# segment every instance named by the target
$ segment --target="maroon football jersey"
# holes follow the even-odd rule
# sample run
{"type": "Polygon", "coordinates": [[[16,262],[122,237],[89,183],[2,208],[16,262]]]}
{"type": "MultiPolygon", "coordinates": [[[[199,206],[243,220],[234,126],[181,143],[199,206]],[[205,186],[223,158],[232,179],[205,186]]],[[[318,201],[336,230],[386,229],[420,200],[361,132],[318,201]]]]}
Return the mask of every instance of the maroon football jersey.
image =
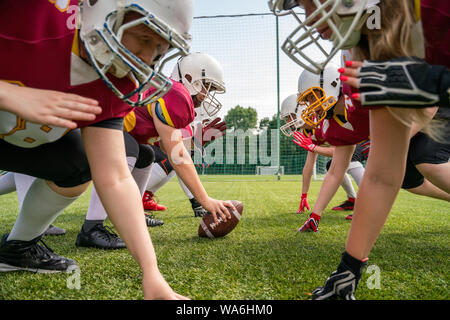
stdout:
{"type": "Polygon", "coordinates": [[[323,120],[321,124],[324,139],[330,144],[334,146],[349,145],[357,144],[369,138],[370,133],[369,110],[361,107],[360,103],[351,99],[346,93],[350,93],[348,86],[344,86],[343,91],[344,95],[346,112],[344,117],[340,117],[336,115],[331,119],[327,120],[328,119],[323,120]]]}
{"type": "Polygon", "coordinates": [[[183,129],[187,127],[194,119],[195,115],[193,102],[188,90],[179,82],[172,81],[173,83],[172,87],[166,95],[155,102],[155,115],[152,114],[150,105],[143,107],[136,108],[125,117],[124,122],[124,129],[132,135],[140,144],[153,143],[158,140],[159,135],[154,125],[153,118],[156,116],[162,122],[174,128],[183,129]]]}
{"type": "MultiPolygon", "coordinates": [[[[2,0],[0,4],[0,62],[0,79],[5,80],[25,86],[40,89],[48,89],[77,94],[97,100],[102,108],[102,113],[93,121],[77,122],[81,128],[107,119],[123,117],[133,109],[113,93],[90,65],[78,56],[78,37],[74,23],[76,14],[78,10],[78,0],[55,1],[47,0],[19,1],[15,0],[2,0]]],[[[111,75],[110,80],[123,92],[135,88],[135,84],[127,77],[117,79],[111,75]]]]}
{"type": "Polygon", "coordinates": [[[426,56],[425,60],[430,64],[443,65],[450,69],[450,47],[448,42],[450,38],[450,1],[446,0],[421,0],[421,19],[424,32],[426,49],[426,56]]]}

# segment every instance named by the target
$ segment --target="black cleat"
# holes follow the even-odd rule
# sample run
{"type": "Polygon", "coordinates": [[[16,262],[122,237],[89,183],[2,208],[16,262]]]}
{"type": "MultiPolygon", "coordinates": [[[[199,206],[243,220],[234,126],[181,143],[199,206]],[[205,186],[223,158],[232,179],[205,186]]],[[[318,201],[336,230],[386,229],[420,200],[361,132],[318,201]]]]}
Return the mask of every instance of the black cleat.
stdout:
{"type": "Polygon", "coordinates": [[[154,227],[161,226],[165,223],[161,220],[155,219],[153,215],[149,214],[145,214],[145,220],[148,227],[154,227]]]}
{"type": "Polygon", "coordinates": [[[84,231],[83,226],[77,237],[76,242],[76,247],[87,247],[94,248],[111,250],[116,249],[122,249],[127,247],[121,238],[109,227],[102,224],[97,224],[88,231],[84,231]]]}
{"type": "Polygon", "coordinates": [[[332,208],[333,211],[353,211],[354,209],[354,201],[346,200],[346,201],[339,205],[332,208]]]}
{"type": "Polygon", "coordinates": [[[44,232],[44,236],[57,236],[64,235],[66,234],[66,230],[55,226],[54,225],[50,225],[46,231],[44,232]]]}
{"type": "Polygon", "coordinates": [[[194,217],[202,217],[209,212],[202,207],[202,205],[194,198],[190,199],[190,200],[192,207],[192,208],[194,212],[194,217]]]}
{"type": "Polygon", "coordinates": [[[42,235],[34,239],[29,241],[13,240],[7,241],[8,234],[4,234],[0,243],[0,272],[19,271],[27,271],[39,273],[71,272],[79,268],[75,261],[58,255],[51,250],[41,239],[42,235]],[[38,244],[39,240],[43,245],[38,244]]]}

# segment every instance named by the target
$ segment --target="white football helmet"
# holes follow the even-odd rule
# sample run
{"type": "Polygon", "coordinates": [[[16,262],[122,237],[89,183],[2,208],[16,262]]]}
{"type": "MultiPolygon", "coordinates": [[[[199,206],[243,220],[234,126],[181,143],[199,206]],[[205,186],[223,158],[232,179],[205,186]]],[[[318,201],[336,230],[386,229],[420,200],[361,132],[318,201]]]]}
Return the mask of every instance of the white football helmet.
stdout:
{"type": "Polygon", "coordinates": [[[170,80],[156,69],[163,62],[161,57],[150,65],[144,62],[122,45],[121,40],[124,32],[128,29],[141,24],[156,32],[160,36],[169,42],[171,49],[175,49],[177,53],[165,59],[170,59],[178,55],[187,55],[190,47],[190,38],[189,31],[193,18],[193,0],[84,0],[80,5],[81,26],[80,37],[85,47],[91,63],[94,68],[112,91],[122,100],[132,106],[142,106],[156,100],[167,92],[172,85],[170,80]],[[128,92],[122,92],[111,82],[106,73],[111,72],[114,76],[121,78],[128,75],[136,85],[135,89],[128,92]],[[126,13],[131,11],[138,13],[143,17],[124,24],[123,19],[126,13]],[[138,95],[138,100],[134,101],[129,98],[138,95]]]}
{"type": "Polygon", "coordinates": [[[282,50],[295,62],[305,69],[318,74],[336,54],[340,49],[349,49],[354,47],[359,43],[361,29],[368,17],[368,9],[380,3],[380,0],[309,0],[315,5],[316,9],[307,17],[302,18],[291,9],[299,5],[297,0],[269,0],[269,7],[275,15],[281,15],[292,14],[300,24],[287,38],[282,45],[282,50]],[[326,21],[333,34],[330,39],[333,43],[333,48],[328,50],[323,47],[319,42],[321,36],[316,29],[326,21]],[[314,61],[309,53],[305,53],[305,49],[311,47],[315,49],[314,61]],[[317,57],[317,55],[322,55],[323,59],[317,57]]]}
{"type": "Polygon", "coordinates": [[[283,134],[289,137],[293,135],[294,132],[302,128],[305,122],[301,117],[303,111],[307,105],[298,103],[298,94],[293,94],[289,96],[282,102],[280,110],[280,119],[286,123],[279,128],[283,134]]]}
{"type": "Polygon", "coordinates": [[[318,74],[313,73],[305,69],[300,76],[298,82],[298,91],[299,89],[298,103],[306,105],[301,116],[304,121],[310,126],[315,127],[327,116],[327,111],[331,109],[337,102],[340,96],[341,88],[340,74],[338,71],[338,66],[333,64],[329,64],[318,74]]]}
{"type": "Polygon", "coordinates": [[[192,97],[198,94],[204,95],[204,99],[202,105],[209,117],[216,115],[222,106],[218,99],[214,96],[217,94],[222,94],[226,92],[223,70],[219,62],[215,59],[207,54],[201,53],[192,53],[179,59],[173,70],[171,77],[174,81],[181,82],[188,90],[192,97]]]}

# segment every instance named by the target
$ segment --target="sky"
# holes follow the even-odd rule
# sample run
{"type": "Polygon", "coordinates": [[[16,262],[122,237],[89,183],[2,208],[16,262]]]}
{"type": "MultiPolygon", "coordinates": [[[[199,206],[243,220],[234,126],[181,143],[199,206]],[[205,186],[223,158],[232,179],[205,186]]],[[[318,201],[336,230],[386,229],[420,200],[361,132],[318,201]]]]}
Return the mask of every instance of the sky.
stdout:
{"type": "MultiPolygon", "coordinates": [[[[270,13],[266,0],[195,0],[194,17],[191,33],[193,37],[191,51],[207,53],[217,59],[221,64],[224,70],[226,93],[216,96],[224,106],[217,116],[224,117],[229,110],[238,104],[244,107],[251,107],[257,110],[259,120],[265,117],[271,117],[277,113],[278,98],[277,93],[277,52],[275,16],[271,15],[227,18],[199,18],[206,16],[254,14],[261,13],[266,14],[270,13]]],[[[280,84],[280,104],[288,96],[297,92],[297,86],[298,78],[303,69],[288,58],[285,53],[279,50],[280,84]]],[[[298,24],[291,16],[279,17],[279,46],[285,40],[288,35],[298,24]]],[[[176,61],[172,61],[166,65],[164,71],[170,74],[176,61]]]]}

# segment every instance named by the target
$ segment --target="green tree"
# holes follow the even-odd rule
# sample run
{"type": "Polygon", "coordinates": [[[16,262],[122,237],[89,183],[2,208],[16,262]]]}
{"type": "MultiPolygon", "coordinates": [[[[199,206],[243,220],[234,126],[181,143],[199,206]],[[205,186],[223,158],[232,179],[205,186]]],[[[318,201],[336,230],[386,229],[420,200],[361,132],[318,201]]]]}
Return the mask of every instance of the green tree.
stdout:
{"type": "Polygon", "coordinates": [[[236,130],[241,129],[244,131],[257,127],[257,112],[255,108],[249,107],[245,108],[238,105],[231,109],[230,109],[225,117],[225,120],[227,124],[227,128],[236,130]]]}

